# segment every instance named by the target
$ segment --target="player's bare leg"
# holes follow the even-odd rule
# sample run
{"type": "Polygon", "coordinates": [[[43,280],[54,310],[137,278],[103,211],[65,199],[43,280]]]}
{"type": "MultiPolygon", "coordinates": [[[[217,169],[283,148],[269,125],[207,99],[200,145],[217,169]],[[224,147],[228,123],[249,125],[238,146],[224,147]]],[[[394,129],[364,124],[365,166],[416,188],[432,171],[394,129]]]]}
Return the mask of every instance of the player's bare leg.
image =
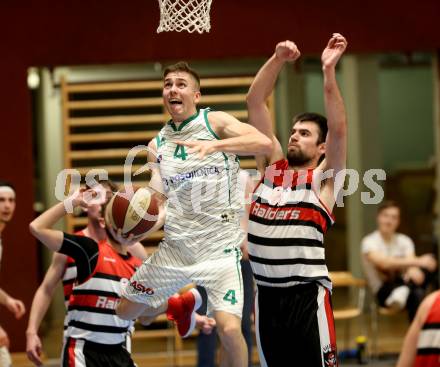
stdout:
{"type": "Polygon", "coordinates": [[[222,354],[221,367],[248,367],[248,358],[247,347],[241,329],[241,319],[233,314],[221,311],[217,311],[215,314],[215,321],[216,319],[218,333],[224,349],[224,353],[222,354]]]}

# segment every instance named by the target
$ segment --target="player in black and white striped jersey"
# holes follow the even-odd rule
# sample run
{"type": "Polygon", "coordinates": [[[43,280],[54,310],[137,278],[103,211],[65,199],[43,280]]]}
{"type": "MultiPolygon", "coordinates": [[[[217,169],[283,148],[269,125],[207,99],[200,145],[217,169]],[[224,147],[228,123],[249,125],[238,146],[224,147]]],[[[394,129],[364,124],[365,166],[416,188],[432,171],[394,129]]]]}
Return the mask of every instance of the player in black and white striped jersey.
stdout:
{"type": "Polygon", "coordinates": [[[287,159],[285,158],[280,144],[272,132],[272,122],[265,102],[273,90],[278,74],[286,61],[294,61],[301,55],[294,42],[288,41],[278,43],[274,54],[259,71],[250,88],[248,96],[249,122],[272,139],[274,146],[272,154],[266,157],[264,177],[255,191],[250,213],[248,243],[250,260],[258,288],[255,305],[257,337],[261,366],[285,366],[287,361],[292,365],[316,367],[337,365],[335,330],[330,298],[331,283],[325,261],[324,235],[334,220],[331,211],[335,203],[335,180],[337,173],[345,170],[346,156],[346,117],[344,105],[335,77],[335,66],[347,47],[346,39],[341,34],[333,34],[322,54],[325,108],[328,118],[312,113],[305,113],[295,117],[287,149],[287,159]],[[332,176],[323,181],[321,173],[330,169],[334,170],[332,176]]]}

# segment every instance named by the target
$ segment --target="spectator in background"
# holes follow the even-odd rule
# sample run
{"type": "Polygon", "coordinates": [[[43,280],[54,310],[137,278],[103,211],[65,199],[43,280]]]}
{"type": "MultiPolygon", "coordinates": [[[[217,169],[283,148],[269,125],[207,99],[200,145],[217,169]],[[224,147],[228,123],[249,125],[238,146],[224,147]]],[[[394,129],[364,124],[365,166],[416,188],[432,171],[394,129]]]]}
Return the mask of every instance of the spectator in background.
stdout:
{"type": "MultiPolygon", "coordinates": [[[[1,265],[2,251],[2,243],[1,236],[6,226],[12,218],[15,210],[16,202],[16,196],[14,187],[9,183],[5,181],[0,181],[0,263],[1,265]]],[[[23,302],[10,296],[4,290],[0,289],[0,304],[5,306],[10,312],[12,312],[17,319],[21,318],[25,312],[25,307],[23,302]]],[[[9,339],[5,330],[0,325],[0,366],[9,367],[11,364],[11,359],[8,351],[9,345],[9,339]]]]}
{"type": "Polygon", "coordinates": [[[364,268],[370,286],[377,298],[378,303],[383,307],[399,309],[407,308],[409,319],[413,320],[419,305],[426,294],[427,276],[436,269],[437,265],[435,258],[430,254],[416,256],[414,243],[408,236],[397,232],[400,221],[400,207],[394,201],[385,201],[380,205],[377,215],[377,229],[362,240],[362,249],[364,268]]]}

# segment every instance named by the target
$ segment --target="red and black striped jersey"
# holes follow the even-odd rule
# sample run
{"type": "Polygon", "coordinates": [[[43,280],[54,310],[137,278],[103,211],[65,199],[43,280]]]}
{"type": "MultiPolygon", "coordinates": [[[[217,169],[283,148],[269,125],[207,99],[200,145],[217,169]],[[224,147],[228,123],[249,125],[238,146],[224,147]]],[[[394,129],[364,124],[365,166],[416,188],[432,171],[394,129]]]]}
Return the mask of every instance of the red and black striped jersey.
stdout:
{"type": "MultiPolygon", "coordinates": [[[[69,302],[70,295],[72,294],[72,290],[77,276],[77,271],[74,259],[68,255],[67,257],[65,267],[62,279],[64,296],[64,301],[66,309],[67,310],[69,302]]],[[[85,236],[84,229],[75,233],[75,235],[80,236],[85,236]]]]}
{"type": "Polygon", "coordinates": [[[417,367],[440,367],[440,293],[439,293],[429,311],[428,315],[419,335],[417,349],[417,353],[414,366],[417,367]]]}
{"type": "MultiPolygon", "coordinates": [[[[120,255],[105,239],[97,244],[98,248],[96,265],[85,280],[78,284],[74,285],[68,308],[68,326],[65,337],[79,338],[102,344],[119,344],[125,341],[128,329],[133,325],[132,321],[120,319],[116,314],[116,308],[120,300],[121,290],[141,264],[141,260],[130,255],[120,255]]],[[[69,235],[69,241],[74,242],[75,238],[69,235]]],[[[92,240],[84,236],[81,242],[86,239],[96,243],[92,240]]],[[[77,266],[81,265],[77,260],[77,266]]]]}
{"type": "MultiPolygon", "coordinates": [[[[68,329],[67,328],[68,322],[68,313],[67,313],[70,297],[72,293],[73,287],[77,277],[77,270],[75,262],[73,258],[67,255],[64,271],[62,278],[63,289],[64,297],[64,302],[66,310],[66,315],[64,319],[64,330],[68,329]]],[[[85,236],[84,230],[81,230],[77,232],[76,231],[75,235],[80,236],[85,236]]]]}
{"type": "Polygon", "coordinates": [[[248,243],[249,257],[257,284],[276,287],[286,287],[304,283],[318,282],[331,290],[331,285],[325,260],[324,235],[334,222],[333,216],[320,200],[315,187],[318,181],[314,170],[295,171],[289,169],[287,160],[281,160],[268,167],[262,180],[255,190],[249,216],[248,243]]]}

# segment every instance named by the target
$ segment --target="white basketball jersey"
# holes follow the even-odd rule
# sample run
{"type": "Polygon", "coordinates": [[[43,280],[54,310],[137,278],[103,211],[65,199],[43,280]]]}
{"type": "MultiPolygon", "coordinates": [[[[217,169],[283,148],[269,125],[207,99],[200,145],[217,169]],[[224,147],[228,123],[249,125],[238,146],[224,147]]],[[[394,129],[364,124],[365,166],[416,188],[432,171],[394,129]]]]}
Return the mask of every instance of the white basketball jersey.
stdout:
{"type": "Polygon", "coordinates": [[[164,244],[174,247],[180,251],[181,255],[191,261],[211,257],[240,245],[244,237],[239,225],[239,212],[242,204],[238,184],[239,161],[235,154],[216,152],[211,154],[202,160],[198,158],[197,153],[189,154],[186,147],[178,145],[172,141],[179,140],[214,140],[219,139],[210,126],[207,116],[209,109],[201,109],[195,114],[177,126],[171,120],[164,126],[156,138],[157,150],[157,158],[165,192],[168,197],[164,244]]]}

